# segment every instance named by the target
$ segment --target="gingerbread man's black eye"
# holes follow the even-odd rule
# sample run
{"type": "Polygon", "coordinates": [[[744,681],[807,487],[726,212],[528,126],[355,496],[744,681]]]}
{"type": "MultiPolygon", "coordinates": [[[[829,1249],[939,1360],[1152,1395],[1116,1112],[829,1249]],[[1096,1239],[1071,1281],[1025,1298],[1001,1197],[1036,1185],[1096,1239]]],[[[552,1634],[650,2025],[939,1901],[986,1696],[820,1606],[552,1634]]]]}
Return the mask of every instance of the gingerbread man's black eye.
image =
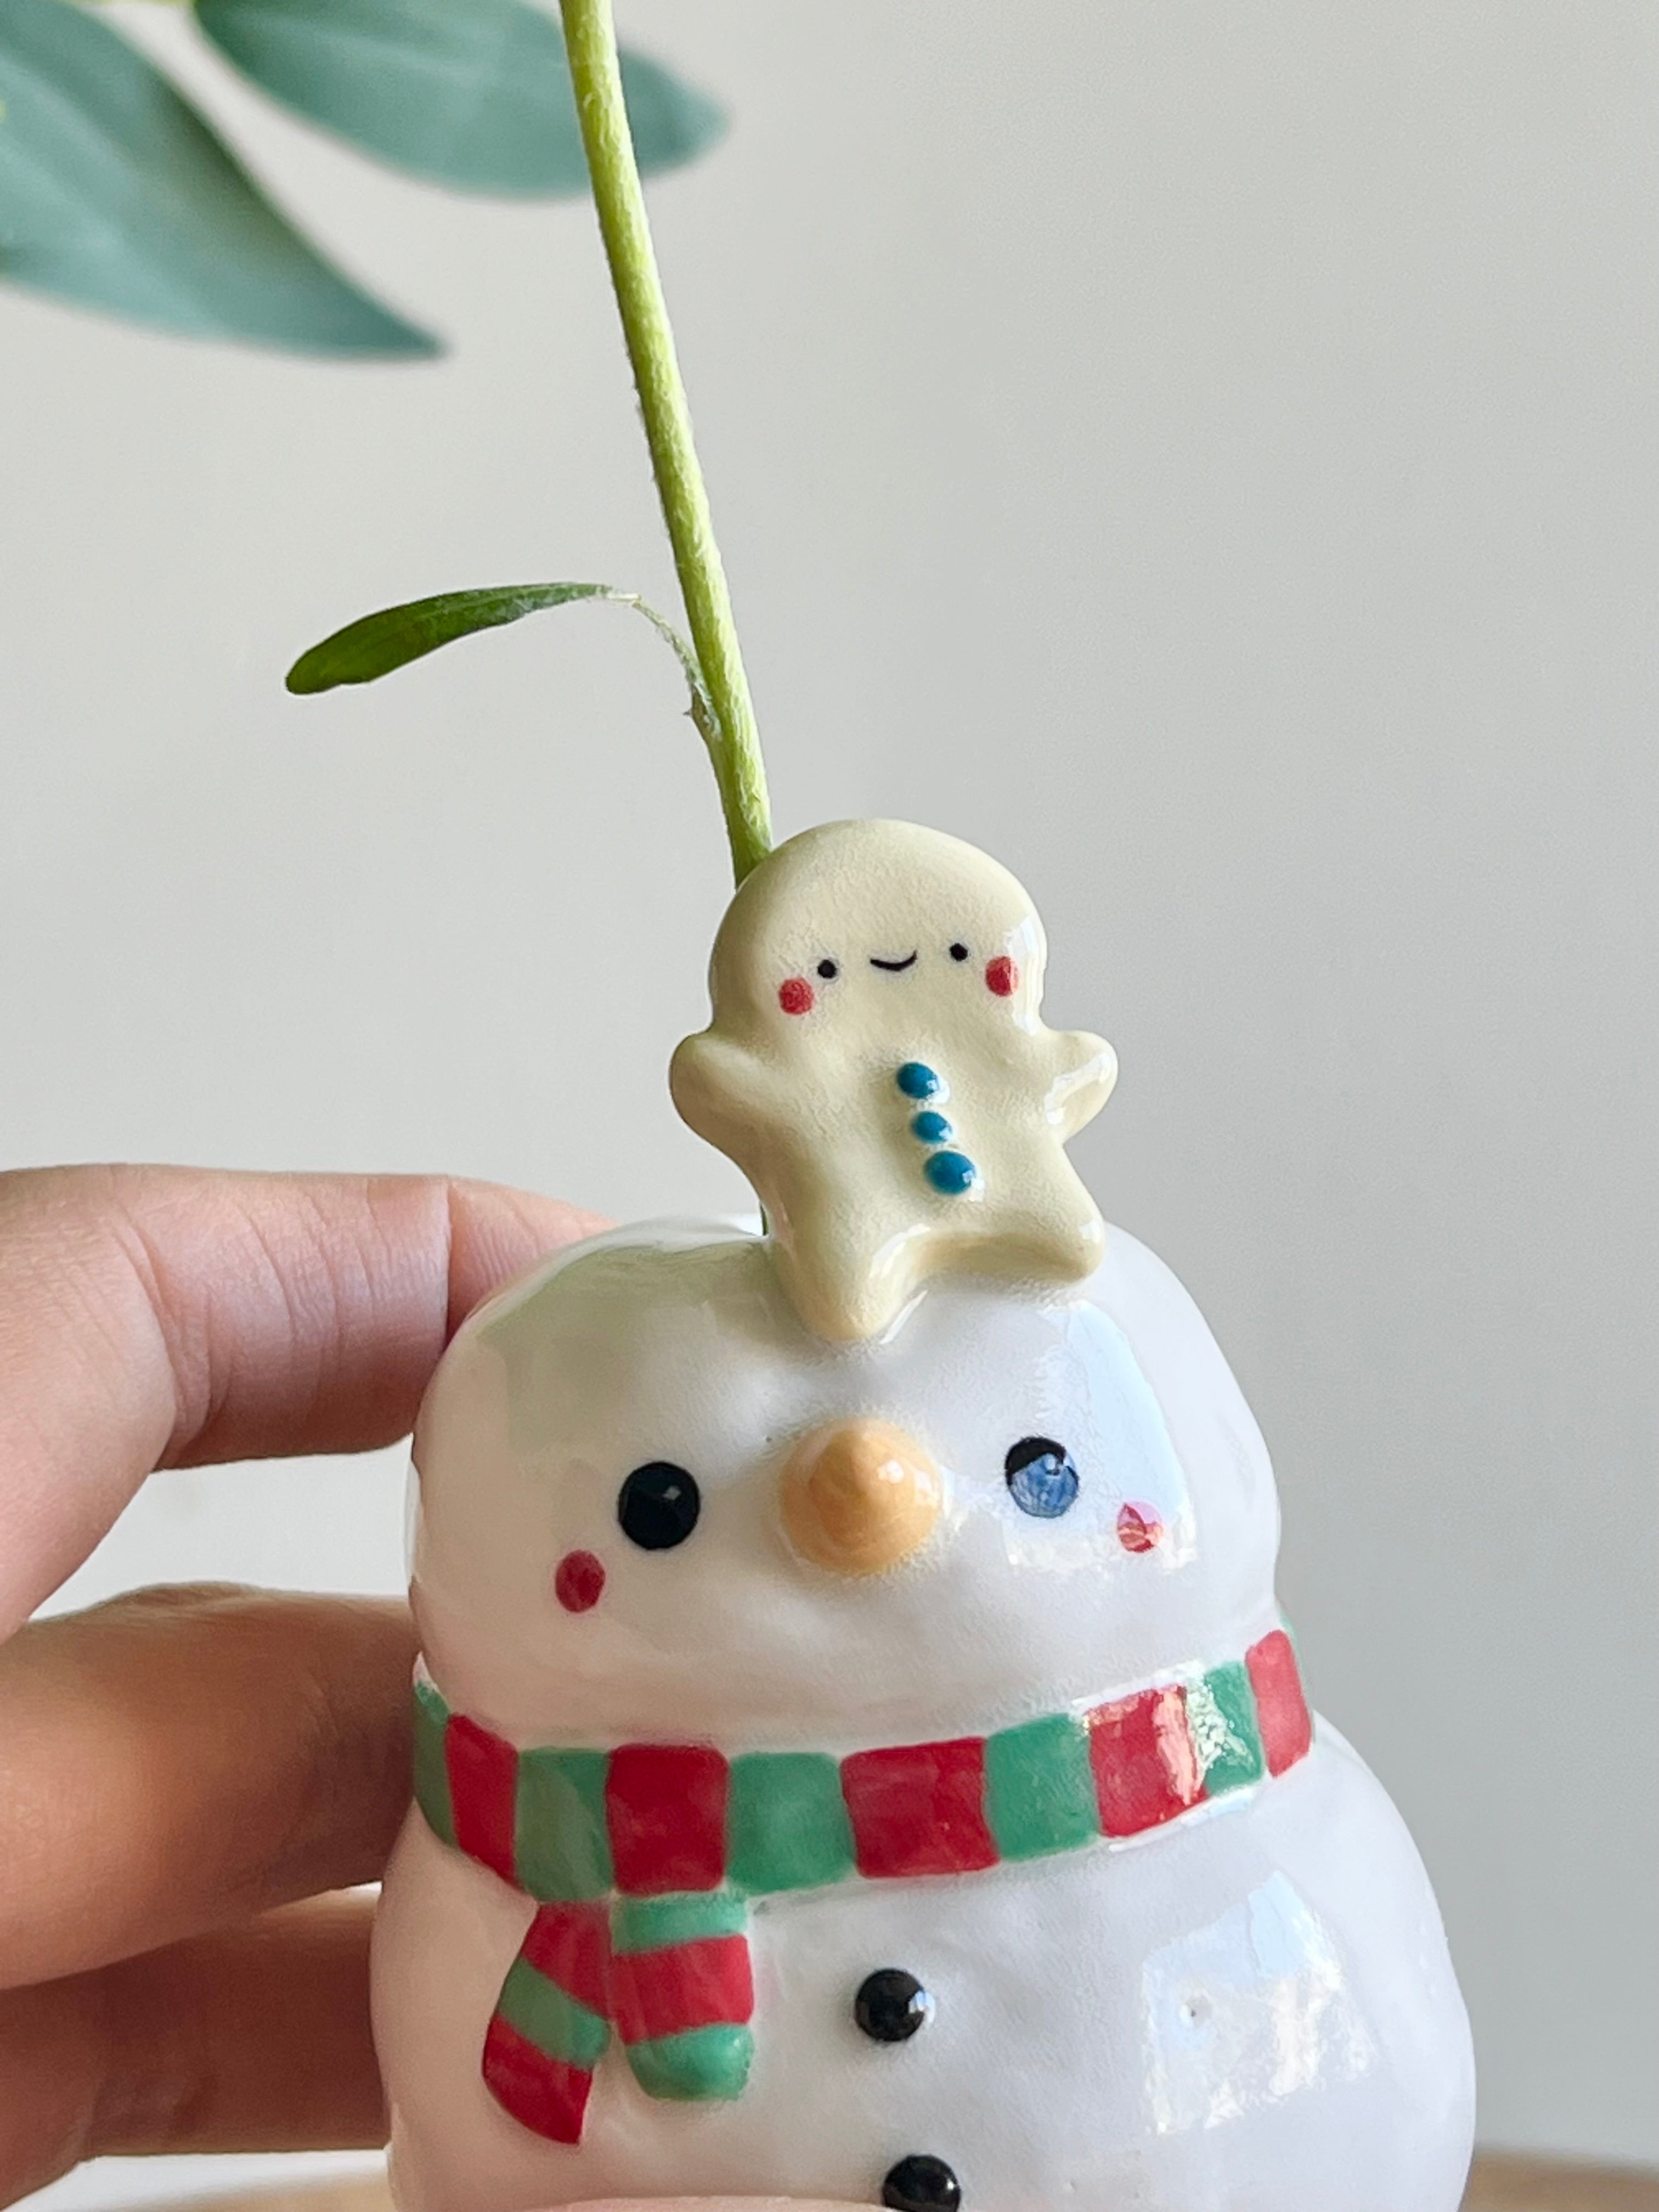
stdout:
{"type": "Polygon", "coordinates": [[[1005,1476],[1013,1500],[1022,1511],[1035,1517],[1056,1518],[1066,1513],[1076,1501],[1079,1488],[1079,1475],[1073,1459],[1064,1445],[1047,1437],[1028,1437],[1012,1447],[1005,1460],[1005,1476]]]}
{"type": "Polygon", "coordinates": [[[958,941],[951,944],[948,949],[950,956],[953,961],[959,963],[966,961],[969,957],[969,950],[968,946],[958,941]]]}
{"type": "Polygon", "coordinates": [[[824,981],[833,980],[839,973],[838,963],[832,958],[826,957],[817,963],[817,973],[824,981]]]}
{"type": "Polygon", "coordinates": [[[617,1498],[617,1520],[623,1532],[635,1545],[648,1551],[667,1550],[684,1543],[696,1528],[701,1510],[700,1491],[695,1480],[685,1469],[669,1462],[653,1462],[635,1468],[624,1480],[617,1498]]]}

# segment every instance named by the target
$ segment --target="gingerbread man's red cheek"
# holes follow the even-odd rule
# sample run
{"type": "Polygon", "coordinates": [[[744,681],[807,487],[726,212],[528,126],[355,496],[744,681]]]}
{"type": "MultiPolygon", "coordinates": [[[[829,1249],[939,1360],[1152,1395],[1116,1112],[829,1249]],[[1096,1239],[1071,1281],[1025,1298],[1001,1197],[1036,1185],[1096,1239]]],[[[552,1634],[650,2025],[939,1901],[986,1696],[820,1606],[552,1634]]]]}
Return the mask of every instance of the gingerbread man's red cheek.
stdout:
{"type": "Polygon", "coordinates": [[[780,1006],[784,1012],[790,1015],[803,1015],[811,1011],[815,1002],[815,995],[811,985],[803,977],[794,976],[787,979],[780,986],[778,995],[780,1006]]]}
{"type": "Polygon", "coordinates": [[[577,1549],[566,1554],[559,1561],[554,1575],[554,1594],[562,1607],[571,1613],[585,1613],[597,1604],[605,1587],[606,1577],[603,1564],[592,1552],[577,1549]]]}
{"type": "Polygon", "coordinates": [[[995,995],[1004,998],[1012,996],[1018,986],[1018,969],[1012,959],[1005,955],[994,957],[987,964],[985,978],[988,988],[995,995]]]}

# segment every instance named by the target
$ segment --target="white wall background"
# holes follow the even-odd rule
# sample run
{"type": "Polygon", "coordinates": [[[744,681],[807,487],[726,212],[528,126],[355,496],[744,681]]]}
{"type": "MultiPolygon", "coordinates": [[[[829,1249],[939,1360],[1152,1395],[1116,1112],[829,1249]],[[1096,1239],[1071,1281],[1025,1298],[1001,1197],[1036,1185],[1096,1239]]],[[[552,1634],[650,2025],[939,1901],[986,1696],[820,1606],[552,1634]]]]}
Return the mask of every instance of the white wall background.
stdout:
{"type": "MultiPolygon", "coordinates": [[[[1055,946],[1050,1012],[1113,1036],[1124,1079],[1078,1152],[1109,1212],[1164,1252],[1206,1307],[1274,1445],[1287,1522],[1282,1584],[1321,1703],[1363,1747],[1410,1819],[1437,1881],[1477,2029],[1489,2142],[1656,2157],[1654,1841],[1655,745],[1655,18],[1634,0],[1410,0],[1381,9],[1330,1],[629,1],[623,28],[729,100],[737,127],[716,156],[653,191],[659,234],[786,829],[856,811],[916,816],[994,847],[1036,890],[1055,946]]],[[[119,9],[204,94],[317,231],[455,342],[441,367],[338,369],[177,343],[2,295],[0,1148],[8,1164],[118,1155],[268,1166],[442,1167],[545,1186],[623,1216],[737,1203],[737,1178],[674,1121],[662,1075],[671,1043],[696,1024],[724,868],[715,802],[665,655],[624,615],[575,610],[456,650],[373,691],[296,703],[279,686],[293,651],[368,606],[459,583],[584,575],[672,591],[589,213],[460,202],[374,172],[240,94],[165,11],[119,9]]],[[[68,1595],[199,1573],[390,1589],[399,1578],[398,1455],[159,1480],[68,1595]]],[[[56,2194],[92,2204],[136,2185],[106,2172],[56,2194]]]]}

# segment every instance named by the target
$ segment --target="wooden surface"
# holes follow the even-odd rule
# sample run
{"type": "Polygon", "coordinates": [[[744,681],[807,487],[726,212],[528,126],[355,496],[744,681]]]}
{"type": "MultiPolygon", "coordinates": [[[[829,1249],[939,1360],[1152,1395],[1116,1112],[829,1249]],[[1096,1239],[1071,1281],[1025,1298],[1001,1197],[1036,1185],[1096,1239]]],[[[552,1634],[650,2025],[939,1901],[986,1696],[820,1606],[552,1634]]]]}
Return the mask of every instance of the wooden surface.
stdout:
{"type": "MultiPolygon", "coordinates": [[[[1463,2212],[1659,2212],[1659,2173],[1583,2166],[1491,2153],[1477,2157],[1463,2212]]],[[[374,2177],[288,2190],[269,2189],[205,2202],[195,2199],[191,2212],[389,2212],[390,2200],[382,2178],[374,2177]]],[[[1401,2206],[1397,2212],[1414,2212],[1414,2208],[1401,2206]]]]}
{"type": "Polygon", "coordinates": [[[1568,2165],[1490,2152],[1478,2158],[1464,2203],[1464,2212],[1659,2212],[1659,2173],[1568,2165]]]}

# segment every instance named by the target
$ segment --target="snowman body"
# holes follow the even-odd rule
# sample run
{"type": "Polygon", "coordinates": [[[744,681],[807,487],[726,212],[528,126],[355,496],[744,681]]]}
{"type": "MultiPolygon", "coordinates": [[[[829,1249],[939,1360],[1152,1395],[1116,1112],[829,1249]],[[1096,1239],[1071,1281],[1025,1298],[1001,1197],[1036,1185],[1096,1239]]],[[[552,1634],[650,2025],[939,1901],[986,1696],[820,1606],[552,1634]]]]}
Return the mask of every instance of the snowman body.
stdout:
{"type": "MultiPolygon", "coordinates": [[[[1468,2160],[1474,2099],[1467,2026],[1428,1881],[1397,1814],[1352,1751],[1322,1723],[1309,1734],[1272,1588],[1279,1515],[1266,1448],[1212,1338],[1174,1277],[1130,1237],[1109,1231],[1098,1269],[1078,1287],[937,1279],[878,1337],[830,1343],[799,1320],[768,1240],[716,1229],[638,1231],[579,1247],[474,1316],[447,1356],[421,1419],[413,1594],[447,1779],[411,1818],[388,1872],[375,1943],[375,2027],[391,2102],[394,2185],[404,2212],[517,2212],[566,2201],[660,2193],[839,2197],[1019,2212],[1070,2201],[1082,2212],[1454,2212],[1468,2160]],[[672,1956],[741,1971],[746,2009],[681,1980],[673,2017],[629,2019],[627,1987],[561,2141],[537,2126],[536,2086],[483,2057],[538,1918],[606,1908],[538,1902],[573,1885],[537,1881],[539,1820],[562,1817],[537,1775],[600,1777],[614,1859],[586,1887],[678,1892],[733,1916],[672,1956]],[[712,2093],[652,2075],[646,2056],[715,2039],[730,2070],[712,2093]],[[465,1796],[476,1777],[517,1793],[518,1829],[489,1860],[465,1796]],[[665,1872],[628,1873],[639,1805],[665,1872]],[[688,1773],[687,1809],[638,1781],[688,1773]],[[872,1572],[866,1522],[887,1546],[872,1572]]],[[[603,2011],[591,1963],[566,1984],[603,2011]]]]}

